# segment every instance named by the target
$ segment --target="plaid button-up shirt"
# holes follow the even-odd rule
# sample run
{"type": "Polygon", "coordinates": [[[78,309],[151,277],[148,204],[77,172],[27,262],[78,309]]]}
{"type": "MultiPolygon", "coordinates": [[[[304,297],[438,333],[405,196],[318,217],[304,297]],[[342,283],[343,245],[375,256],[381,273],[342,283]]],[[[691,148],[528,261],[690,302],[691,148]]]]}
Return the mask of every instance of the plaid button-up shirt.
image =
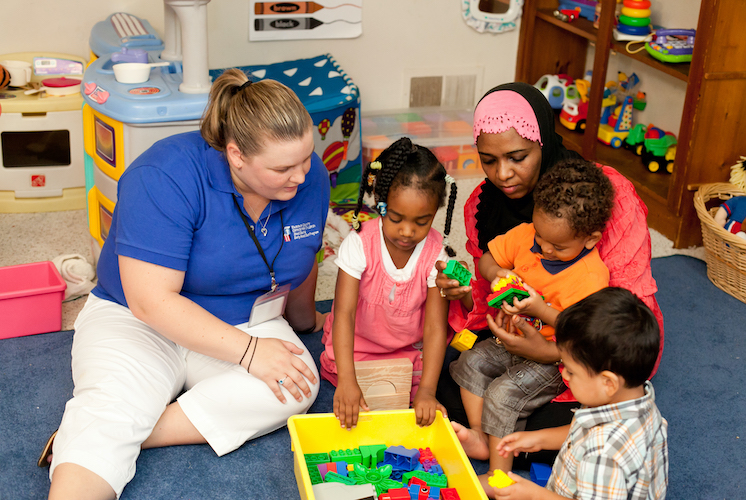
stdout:
{"type": "Polygon", "coordinates": [[[568,498],[608,500],[648,500],[665,498],[668,480],[667,422],[662,417],[655,403],[654,391],[651,382],[645,382],[645,394],[642,398],[594,408],[583,407],[576,412],[568,435],[556,459],[551,476],[546,486],[551,491],[568,498]]]}

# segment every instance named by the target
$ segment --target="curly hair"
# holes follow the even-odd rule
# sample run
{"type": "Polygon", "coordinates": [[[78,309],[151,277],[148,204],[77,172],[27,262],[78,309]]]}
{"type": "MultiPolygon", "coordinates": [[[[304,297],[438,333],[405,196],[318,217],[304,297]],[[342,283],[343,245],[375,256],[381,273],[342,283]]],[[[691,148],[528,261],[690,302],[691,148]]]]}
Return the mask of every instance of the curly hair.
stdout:
{"type": "Polygon", "coordinates": [[[579,236],[587,236],[597,231],[603,231],[611,215],[614,199],[614,190],[610,181],[600,168],[593,163],[580,159],[567,159],[559,162],[539,179],[534,190],[534,207],[553,217],[566,219],[570,228],[579,236]]]}
{"type": "MultiPolygon", "coordinates": [[[[380,202],[387,202],[389,191],[403,187],[411,187],[422,191],[438,200],[438,208],[445,206],[447,182],[447,172],[435,155],[427,148],[413,143],[406,136],[396,141],[380,154],[374,162],[369,162],[363,173],[355,215],[357,217],[362,207],[363,199],[366,194],[372,194],[376,205],[380,202]]],[[[452,257],[456,255],[447,240],[449,234],[456,197],[457,189],[455,183],[451,183],[444,232],[445,237],[444,242],[446,253],[452,257]]],[[[359,224],[355,229],[360,230],[359,224]]]]}

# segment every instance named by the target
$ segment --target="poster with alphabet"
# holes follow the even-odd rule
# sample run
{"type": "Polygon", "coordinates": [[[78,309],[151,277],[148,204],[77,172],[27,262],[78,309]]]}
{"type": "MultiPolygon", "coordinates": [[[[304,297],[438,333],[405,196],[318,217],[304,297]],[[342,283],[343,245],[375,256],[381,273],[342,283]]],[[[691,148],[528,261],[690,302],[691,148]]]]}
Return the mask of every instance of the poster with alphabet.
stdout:
{"type": "Polygon", "coordinates": [[[270,1],[250,0],[249,41],[256,41],[347,38],[354,38],[362,35],[362,0],[329,0],[307,1],[270,1]]]}

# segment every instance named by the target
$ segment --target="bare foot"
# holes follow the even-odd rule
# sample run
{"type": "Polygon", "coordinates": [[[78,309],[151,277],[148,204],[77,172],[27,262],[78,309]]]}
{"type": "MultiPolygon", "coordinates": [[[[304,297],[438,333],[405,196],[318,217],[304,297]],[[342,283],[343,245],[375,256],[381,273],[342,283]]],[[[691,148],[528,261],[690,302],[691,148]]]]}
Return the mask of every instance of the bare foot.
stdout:
{"type": "Polygon", "coordinates": [[[495,493],[495,488],[489,485],[488,478],[493,474],[487,473],[478,476],[479,481],[488,498],[496,498],[495,493]]]}
{"type": "Polygon", "coordinates": [[[489,459],[489,451],[487,435],[480,431],[467,428],[457,422],[450,422],[465,452],[468,457],[480,460],[485,460],[489,459]]]}

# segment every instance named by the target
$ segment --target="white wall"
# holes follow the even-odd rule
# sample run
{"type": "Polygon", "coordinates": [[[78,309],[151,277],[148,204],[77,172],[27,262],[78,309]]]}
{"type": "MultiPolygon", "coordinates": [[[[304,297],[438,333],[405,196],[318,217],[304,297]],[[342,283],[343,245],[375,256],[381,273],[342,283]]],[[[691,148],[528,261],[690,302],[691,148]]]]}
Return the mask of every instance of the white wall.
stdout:
{"type": "MultiPolygon", "coordinates": [[[[377,110],[407,107],[405,74],[442,70],[450,75],[462,67],[467,75],[475,68],[482,73],[481,86],[476,89],[476,99],[494,85],[513,80],[515,72],[518,30],[500,34],[479,34],[462,21],[459,0],[366,0],[363,5],[363,35],[355,39],[260,42],[248,42],[249,0],[212,0],[208,6],[208,51],[210,68],[272,63],[330,53],[360,88],[363,110],[377,110]]],[[[25,0],[13,2],[4,1],[0,27],[0,53],[35,51],[51,51],[89,57],[89,37],[92,26],[115,12],[127,12],[149,21],[159,34],[163,36],[163,4],[157,0],[25,0]]]]}
{"type": "MultiPolygon", "coordinates": [[[[679,131],[687,84],[683,81],[668,75],[628,57],[615,53],[610,56],[606,80],[616,80],[617,72],[621,71],[627,74],[636,73],[641,81],[640,90],[646,92],[648,105],[644,111],[635,111],[633,119],[635,123],[652,124],[677,135],[679,131]]],[[[651,20],[654,25],[672,29],[696,29],[700,8],[701,0],[653,0],[651,8],[651,20]]],[[[586,69],[592,69],[595,49],[591,48],[588,53],[586,69]]],[[[644,47],[639,42],[630,46],[632,51],[644,47]]]]}

